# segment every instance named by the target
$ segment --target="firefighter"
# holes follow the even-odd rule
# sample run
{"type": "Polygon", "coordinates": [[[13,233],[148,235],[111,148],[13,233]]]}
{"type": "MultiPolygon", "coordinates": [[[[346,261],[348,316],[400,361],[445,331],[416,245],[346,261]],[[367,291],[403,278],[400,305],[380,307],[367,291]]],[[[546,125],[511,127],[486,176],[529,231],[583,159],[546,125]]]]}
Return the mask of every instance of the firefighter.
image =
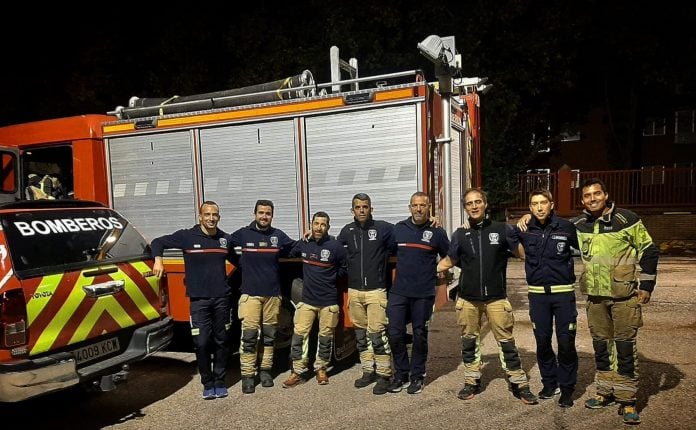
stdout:
{"type": "Polygon", "coordinates": [[[51,200],[64,198],[64,192],[63,187],[57,176],[45,175],[42,177],[36,174],[32,173],[28,175],[27,182],[27,186],[25,190],[25,195],[28,200],[35,200],[46,199],[51,200]]]}
{"type": "Polygon", "coordinates": [[[519,242],[524,255],[526,278],[528,285],[529,313],[536,342],[537,361],[543,385],[542,389],[538,394],[539,399],[549,399],[561,393],[558,403],[560,407],[573,407],[572,396],[577,379],[578,359],[575,343],[577,319],[577,311],[574,284],[575,278],[572,248],[579,249],[575,227],[572,223],[557,216],[554,210],[553,196],[549,190],[536,189],[530,193],[529,202],[531,221],[523,226],[525,231],[516,226],[513,237],[515,242],[519,242]],[[558,355],[553,351],[552,340],[555,321],[558,355]]]}
{"type": "Polygon", "coordinates": [[[423,192],[416,192],[411,196],[409,204],[410,217],[396,224],[394,228],[394,239],[397,246],[397,256],[396,277],[388,296],[387,316],[389,321],[388,332],[394,360],[394,377],[389,387],[389,392],[399,392],[407,385],[407,394],[417,394],[422,392],[424,386],[428,348],[428,328],[434,308],[436,292],[435,287],[437,279],[436,270],[437,258],[446,256],[450,243],[444,228],[434,227],[429,220],[430,204],[428,195],[423,192]],[[406,341],[406,327],[410,320],[412,328],[413,340],[411,359],[409,359],[406,341]]]}
{"type": "Polygon", "coordinates": [[[159,237],[152,241],[151,248],[155,261],[152,272],[159,278],[165,273],[162,256],[164,249],[182,249],[184,256],[186,293],[190,301],[190,323],[199,373],[204,388],[202,397],[207,400],[225,397],[229,394],[225,384],[226,366],[229,351],[227,333],[230,323],[230,310],[231,290],[227,283],[226,260],[233,261],[233,254],[225,232],[218,228],[220,217],[219,207],[215,202],[207,201],[199,207],[199,224],[189,229],[182,229],[172,234],[159,237]]]}
{"type": "Polygon", "coordinates": [[[327,368],[331,360],[333,350],[334,332],[339,320],[339,313],[337,279],[345,274],[346,252],[341,242],[331,238],[328,234],[330,219],[328,214],[320,211],[313,215],[311,237],[310,241],[298,241],[290,253],[290,257],[301,256],[303,261],[303,278],[302,301],[296,305],[294,317],[294,331],[291,347],[292,373],[283,384],[283,388],[291,388],[306,382],[305,375],[308,371],[309,335],[315,320],[318,319],[318,344],[314,366],[316,379],[319,385],[325,385],[329,383],[327,368]]]}
{"type": "Polygon", "coordinates": [[[359,193],[352,198],[352,212],[355,220],[343,227],[338,237],[347,249],[348,257],[347,269],[348,275],[348,308],[349,316],[355,328],[356,342],[362,369],[362,376],[353,382],[356,388],[364,388],[377,381],[373,389],[373,394],[382,395],[388,392],[392,374],[391,353],[386,330],[387,324],[386,308],[387,304],[387,263],[390,252],[394,248],[393,233],[393,225],[387,222],[372,219],[371,199],[367,194],[359,193]]]}
{"type": "Polygon", "coordinates": [[[638,330],[643,324],[641,307],[649,302],[655,285],[659,251],[639,217],[633,212],[619,208],[610,200],[605,185],[600,179],[590,178],[582,184],[583,213],[572,220],[576,227],[585,270],[580,284],[588,293],[587,316],[594,347],[596,370],[595,378],[596,395],[585,402],[586,408],[599,409],[618,402],[620,406],[619,412],[626,424],[639,424],[640,419],[636,404],[636,395],[638,387],[638,354],[636,342],[638,330]]]}
{"type": "Polygon", "coordinates": [[[279,268],[279,258],[286,256],[296,243],[282,231],[271,225],[274,214],[274,203],[269,200],[257,200],[254,209],[255,219],[247,226],[236,230],[230,237],[231,247],[241,247],[240,265],[242,269],[241,296],[239,300],[238,315],[241,322],[240,366],[242,381],[242,393],[251,394],[255,392],[255,377],[257,370],[262,387],[274,387],[272,371],[276,333],[281,303],[281,286],[279,268]],[[259,354],[258,345],[261,336],[262,349],[259,354]],[[260,365],[256,365],[260,355],[260,365]]]}
{"type": "Polygon", "coordinates": [[[458,323],[461,329],[462,358],[465,371],[465,386],[458,392],[458,397],[463,400],[472,400],[480,391],[481,366],[480,345],[481,317],[485,314],[500,351],[501,363],[506,374],[513,395],[526,404],[537,404],[539,399],[530,391],[527,373],[522,369],[520,356],[513,336],[514,318],[511,305],[507,298],[506,287],[506,274],[507,262],[511,251],[517,252],[510,244],[511,227],[502,222],[492,221],[486,217],[487,202],[486,193],[479,188],[471,188],[465,191],[463,201],[469,220],[470,228],[458,228],[453,235],[448,255],[438,263],[437,271],[442,272],[456,265],[461,267],[458,296],[455,306],[458,323]]]}

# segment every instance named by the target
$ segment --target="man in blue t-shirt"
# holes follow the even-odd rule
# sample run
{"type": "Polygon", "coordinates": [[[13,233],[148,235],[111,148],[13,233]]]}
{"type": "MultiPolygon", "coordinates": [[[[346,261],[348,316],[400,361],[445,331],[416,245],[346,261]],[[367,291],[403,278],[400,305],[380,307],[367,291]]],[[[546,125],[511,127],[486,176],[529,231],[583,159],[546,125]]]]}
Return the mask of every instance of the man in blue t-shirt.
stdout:
{"type": "Polygon", "coordinates": [[[242,282],[238,313],[241,324],[240,366],[242,381],[242,393],[247,394],[255,393],[255,376],[257,369],[257,360],[260,354],[259,378],[263,387],[272,387],[274,383],[271,371],[273,363],[274,345],[281,303],[281,283],[279,269],[279,258],[287,255],[295,243],[281,230],[270,226],[274,213],[273,201],[268,200],[257,200],[254,210],[255,220],[245,227],[239,229],[230,236],[230,247],[241,247],[240,265],[242,270],[242,282]],[[259,333],[262,333],[263,349],[259,355],[257,349],[259,333]]]}
{"type": "Polygon", "coordinates": [[[438,257],[443,258],[447,255],[450,243],[445,230],[439,227],[433,227],[430,221],[430,204],[428,195],[423,192],[416,192],[411,197],[409,207],[412,216],[394,225],[394,238],[397,248],[396,278],[388,294],[387,314],[389,321],[388,332],[394,363],[394,376],[389,387],[389,392],[400,392],[406,384],[408,394],[418,394],[423,390],[428,349],[428,327],[433,311],[436,293],[435,288],[437,280],[436,270],[438,257]],[[406,343],[406,326],[410,320],[412,328],[413,342],[410,363],[406,343]]]}
{"type": "Polygon", "coordinates": [[[231,291],[227,283],[226,262],[233,257],[225,232],[217,227],[220,219],[219,207],[215,202],[207,201],[199,207],[199,223],[191,228],[179,230],[174,233],[156,238],[151,243],[152,254],[155,260],[152,273],[161,278],[165,271],[162,258],[164,249],[182,249],[184,258],[186,293],[190,301],[191,329],[199,372],[204,389],[203,399],[225,398],[228,394],[225,383],[226,367],[229,350],[227,339],[227,328],[230,323],[230,309],[231,291]]]}
{"type": "Polygon", "coordinates": [[[291,388],[305,382],[305,375],[308,371],[309,355],[309,335],[315,320],[318,318],[318,342],[316,358],[314,364],[316,379],[319,385],[328,385],[327,367],[330,363],[333,349],[334,332],[339,320],[339,313],[337,279],[345,275],[346,251],[342,243],[328,236],[330,218],[328,214],[320,211],[313,215],[311,237],[309,241],[298,241],[290,253],[290,257],[301,256],[303,264],[303,285],[301,302],[297,304],[294,319],[294,330],[291,349],[292,371],[289,377],[283,384],[283,388],[291,388]]]}

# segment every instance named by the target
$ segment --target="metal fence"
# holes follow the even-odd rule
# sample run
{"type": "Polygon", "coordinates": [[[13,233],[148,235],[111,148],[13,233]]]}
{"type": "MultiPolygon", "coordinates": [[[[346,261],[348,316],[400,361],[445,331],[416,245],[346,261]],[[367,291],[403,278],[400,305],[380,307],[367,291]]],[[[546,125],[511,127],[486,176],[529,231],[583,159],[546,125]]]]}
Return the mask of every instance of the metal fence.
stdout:
{"type": "Polygon", "coordinates": [[[623,207],[675,207],[696,206],[696,168],[670,168],[653,167],[629,170],[593,171],[572,172],[569,187],[567,183],[561,190],[557,173],[539,174],[540,173],[518,175],[518,190],[514,199],[507,209],[524,209],[528,207],[528,195],[534,188],[548,188],[556,197],[561,193],[570,193],[571,202],[575,209],[581,209],[581,185],[587,178],[599,178],[606,184],[610,199],[623,207]]]}

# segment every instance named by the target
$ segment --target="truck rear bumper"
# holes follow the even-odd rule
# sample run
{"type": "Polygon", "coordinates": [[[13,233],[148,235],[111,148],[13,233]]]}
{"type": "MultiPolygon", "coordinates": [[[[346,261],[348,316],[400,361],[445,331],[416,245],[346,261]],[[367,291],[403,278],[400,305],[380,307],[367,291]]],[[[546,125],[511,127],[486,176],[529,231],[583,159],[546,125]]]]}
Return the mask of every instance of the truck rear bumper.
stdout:
{"type": "Polygon", "coordinates": [[[162,320],[137,329],[134,333],[126,350],[120,354],[79,369],[72,354],[68,352],[63,352],[39,358],[0,364],[0,402],[16,402],[63,389],[98,378],[103,375],[119,371],[124,365],[144,359],[150,355],[167,347],[173,338],[173,321],[170,316],[162,320]]]}

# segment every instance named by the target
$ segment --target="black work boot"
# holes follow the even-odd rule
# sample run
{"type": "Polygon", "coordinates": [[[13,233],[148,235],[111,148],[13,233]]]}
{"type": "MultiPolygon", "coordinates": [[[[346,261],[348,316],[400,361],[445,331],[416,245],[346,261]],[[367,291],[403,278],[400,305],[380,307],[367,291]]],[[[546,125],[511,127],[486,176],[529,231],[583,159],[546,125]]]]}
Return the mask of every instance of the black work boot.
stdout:
{"type": "Polygon", "coordinates": [[[380,376],[379,376],[375,385],[373,388],[373,394],[378,395],[386,394],[389,390],[390,385],[391,381],[390,377],[380,376]]]}
{"type": "Polygon", "coordinates": [[[273,378],[270,372],[270,370],[266,370],[262,369],[259,372],[259,376],[261,383],[262,387],[266,387],[266,388],[275,386],[274,385],[274,383],[273,378]]]}
{"type": "Polygon", "coordinates": [[[357,388],[361,388],[366,387],[376,381],[376,374],[373,372],[369,372],[365,371],[360,378],[356,379],[353,385],[357,388]]]}
{"type": "Polygon", "coordinates": [[[251,394],[255,392],[255,382],[253,377],[243,377],[242,380],[242,390],[243,394],[251,394]]]}
{"type": "Polygon", "coordinates": [[[561,395],[558,401],[558,403],[561,408],[566,408],[571,407],[575,404],[574,403],[572,398],[574,389],[570,388],[566,388],[564,387],[559,391],[561,391],[561,395]]]}
{"type": "Polygon", "coordinates": [[[458,393],[457,397],[462,400],[470,400],[474,398],[476,394],[480,393],[480,383],[474,384],[469,384],[467,383],[458,393]]]}

